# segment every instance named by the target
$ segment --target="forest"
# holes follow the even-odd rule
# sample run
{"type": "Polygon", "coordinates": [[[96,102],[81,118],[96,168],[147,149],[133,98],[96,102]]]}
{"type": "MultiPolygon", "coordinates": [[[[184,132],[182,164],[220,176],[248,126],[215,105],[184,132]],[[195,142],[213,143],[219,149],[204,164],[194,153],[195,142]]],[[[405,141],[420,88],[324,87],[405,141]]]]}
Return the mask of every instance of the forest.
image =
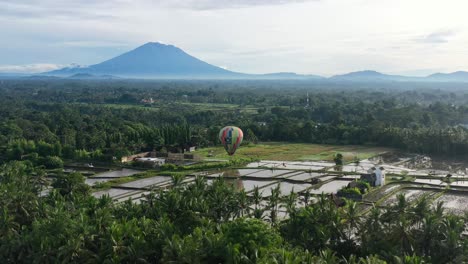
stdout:
{"type": "Polygon", "coordinates": [[[0,156],[3,161],[27,159],[36,164],[52,167],[59,165],[62,159],[111,161],[125,155],[145,150],[182,151],[186,145],[204,147],[218,144],[217,135],[220,128],[226,125],[237,125],[246,132],[245,143],[271,141],[313,143],[340,145],[368,145],[398,148],[403,151],[447,157],[462,158],[468,153],[468,93],[464,86],[437,84],[430,86],[413,84],[409,87],[392,86],[388,84],[376,84],[373,88],[368,84],[331,87],[322,87],[320,83],[285,81],[143,81],[119,80],[115,81],[53,80],[1,80],[0,88],[0,156]]]}

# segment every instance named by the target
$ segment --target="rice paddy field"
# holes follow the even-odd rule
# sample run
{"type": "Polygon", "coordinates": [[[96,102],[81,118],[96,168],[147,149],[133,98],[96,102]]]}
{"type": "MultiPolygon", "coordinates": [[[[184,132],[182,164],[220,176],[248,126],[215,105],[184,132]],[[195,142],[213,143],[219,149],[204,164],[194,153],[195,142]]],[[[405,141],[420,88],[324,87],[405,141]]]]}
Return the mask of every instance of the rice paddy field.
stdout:
{"type": "MultiPolygon", "coordinates": [[[[413,203],[425,196],[434,204],[439,201],[443,201],[448,211],[465,212],[459,209],[468,197],[468,173],[458,169],[459,173],[452,171],[439,171],[435,173],[427,166],[420,169],[406,166],[411,159],[417,159],[417,155],[406,155],[388,160],[382,159],[392,153],[393,149],[364,146],[341,146],[310,144],[298,144],[275,142],[242,146],[233,158],[253,158],[258,160],[246,164],[227,167],[203,167],[172,171],[121,169],[109,168],[109,171],[90,173],[85,182],[93,187],[95,198],[106,194],[117,203],[129,200],[136,202],[143,201],[148,193],[154,190],[171,188],[173,184],[173,175],[184,175],[183,184],[190,184],[198,177],[205,177],[210,185],[216,178],[222,178],[233,185],[238,190],[244,190],[250,197],[257,187],[263,199],[268,199],[274,188],[279,188],[282,196],[288,195],[292,192],[302,195],[309,194],[313,196],[335,194],[350,183],[358,179],[372,167],[383,166],[387,172],[386,185],[382,187],[375,187],[363,197],[359,207],[364,214],[374,206],[388,206],[396,203],[400,194],[405,195],[409,203],[413,203]],[[332,160],[337,153],[342,153],[346,164],[339,169],[332,160]],[[450,179],[445,176],[449,173],[452,175],[450,179]]],[[[225,154],[225,150],[220,146],[197,150],[193,153],[202,157],[200,165],[214,163],[224,164],[232,158],[225,154]]]]}
{"type": "MultiPolygon", "coordinates": [[[[237,150],[235,157],[250,158],[257,158],[263,160],[292,161],[304,161],[308,160],[313,161],[333,161],[334,156],[338,153],[341,153],[344,157],[345,162],[351,162],[357,159],[360,160],[367,159],[393,150],[388,148],[364,146],[341,146],[314,144],[299,144],[290,143],[274,142],[272,143],[262,143],[255,145],[254,144],[242,146],[237,150]]],[[[198,150],[194,153],[206,158],[221,159],[228,159],[229,157],[221,145],[216,147],[206,148],[198,150]]]]}

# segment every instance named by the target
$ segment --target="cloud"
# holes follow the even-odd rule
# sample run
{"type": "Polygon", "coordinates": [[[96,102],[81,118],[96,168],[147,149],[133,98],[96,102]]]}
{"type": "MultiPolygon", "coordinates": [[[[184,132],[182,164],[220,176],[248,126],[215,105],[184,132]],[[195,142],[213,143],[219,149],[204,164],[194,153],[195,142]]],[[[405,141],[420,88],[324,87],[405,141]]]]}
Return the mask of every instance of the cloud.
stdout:
{"type": "Polygon", "coordinates": [[[18,0],[16,1],[0,0],[0,18],[3,17],[9,18],[14,17],[18,17],[22,19],[37,18],[79,18],[96,20],[110,18],[115,18],[107,12],[113,5],[119,2],[118,0],[107,1],[107,2],[80,0],[74,2],[70,1],[52,0],[45,0],[41,1],[35,0],[18,0]],[[93,12],[89,12],[90,8],[93,12]]]}
{"type": "Polygon", "coordinates": [[[66,65],[64,65],[39,63],[39,64],[14,65],[0,65],[0,72],[13,73],[38,73],[50,71],[62,68],[66,65]]]}
{"type": "Polygon", "coordinates": [[[130,47],[128,43],[115,42],[109,41],[93,41],[78,40],[74,41],[69,41],[59,42],[55,44],[55,45],[63,47],[74,47],[91,48],[102,47],[106,48],[113,47],[126,47],[124,48],[130,47]]]}
{"type": "Polygon", "coordinates": [[[317,1],[321,0],[162,0],[157,2],[163,6],[175,8],[180,8],[198,10],[226,9],[233,8],[242,8],[255,6],[276,5],[281,5],[299,3],[317,1]]]}
{"type": "Polygon", "coordinates": [[[154,1],[150,0],[109,0],[105,1],[83,0],[68,1],[58,0],[18,0],[14,1],[4,0],[0,0],[0,17],[24,17],[33,18],[31,17],[43,18],[52,16],[61,18],[78,17],[86,19],[96,19],[115,18],[115,16],[107,11],[120,8],[151,7],[160,7],[172,9],[205,10],[227,9],[251,7],[256,6],[263,6],[282,5],[317,1],[321,0],[158,0],[154,1]],[[88,11],[93,9],[93,13],[88,11]]]}
{"type": "Polygon", "coordinates": [[[423,36],[416,39],[416,42],[434,44],[438,44],[447,43],[451,37],[455,36],[456,35],[455,32],[451,31],[437,31],[427,35],[423,36]]]}

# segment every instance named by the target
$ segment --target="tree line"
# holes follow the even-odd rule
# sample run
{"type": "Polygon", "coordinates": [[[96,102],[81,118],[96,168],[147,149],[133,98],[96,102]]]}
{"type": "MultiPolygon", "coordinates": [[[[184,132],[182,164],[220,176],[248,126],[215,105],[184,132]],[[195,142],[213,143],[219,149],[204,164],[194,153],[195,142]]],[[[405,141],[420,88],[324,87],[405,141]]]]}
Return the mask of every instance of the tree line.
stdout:
{"type": "Polygon", "coordinates": [[[109,160],[143,150],[181,148],[185,145],[210,146],[218,144],[218,130],[226,125],[238,125],[248,135],[247,142],[268,141],[300,142],[330,144],[364,144],[393,147],[407,151],[446,156],[459,157],[468,154],[468,90],[451,88],[446,91],[432,88],[423,90],[393,88],[384,90],[373,87],[352,87],[347,90],[340,88],[308,87],[312,84],[297,82],[211,82],[207,81],[181,82],[121,81],[112,82],[58,81],[1,81],[0,86],[0,155],[3,160],[15,160],[27,158],[37,163],[53,164],[56,158],[84,160],[88,159],[109,160]],[[151,97],[155,100],[154,104],[148,105],[140,101],[151,97]]]}

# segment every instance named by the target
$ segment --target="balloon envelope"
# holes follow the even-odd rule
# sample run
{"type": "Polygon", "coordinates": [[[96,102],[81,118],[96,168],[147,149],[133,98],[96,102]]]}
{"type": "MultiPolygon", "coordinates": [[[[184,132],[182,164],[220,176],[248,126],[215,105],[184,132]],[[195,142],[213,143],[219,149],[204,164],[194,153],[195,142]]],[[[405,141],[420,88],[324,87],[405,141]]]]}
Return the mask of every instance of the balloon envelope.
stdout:
{"type": "Polygon", "coordinates": [[[243,138],[243,133],[241,129],[237,127],[233,126],[229,126],[222,128],[219,133],[219,139],[223,145],[226,151],[229,155],[233,155],[242,142],[243,138]]]}

